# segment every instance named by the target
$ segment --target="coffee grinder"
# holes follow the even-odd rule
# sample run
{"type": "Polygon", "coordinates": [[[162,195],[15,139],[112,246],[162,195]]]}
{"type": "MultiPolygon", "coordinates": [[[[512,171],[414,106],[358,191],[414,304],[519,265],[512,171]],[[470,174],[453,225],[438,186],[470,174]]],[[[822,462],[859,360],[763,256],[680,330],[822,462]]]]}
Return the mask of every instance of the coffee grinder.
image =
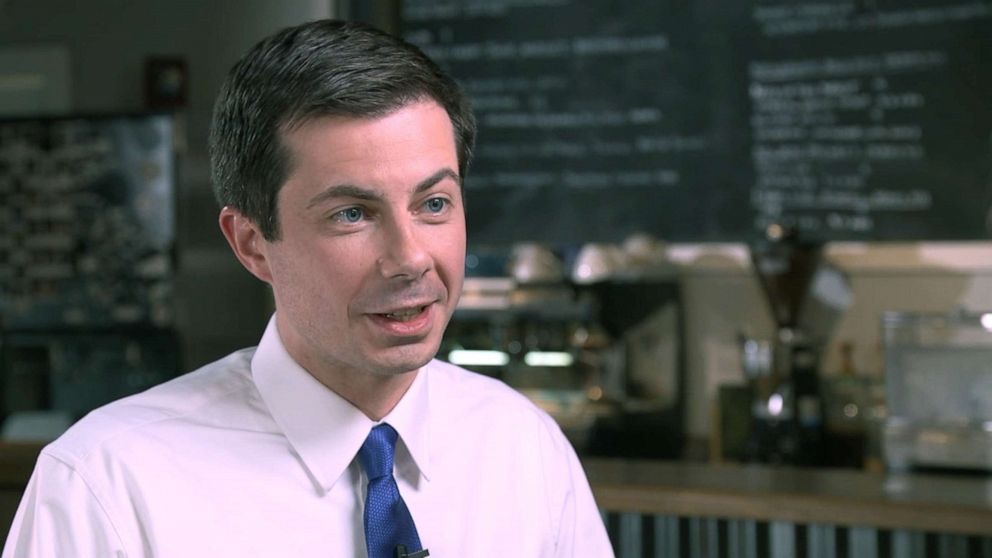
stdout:
{"type": "Polygon", "coordinates": [[[766,358],[754,358],[755,341],[744,347],[744,367],[752,397],[751,413],[752,425],[750,437],[746,445],[745,457],[750,461],[799,465],[816,465],[822,463],[824,429],[819,380],[819,347],[806,328],[800,326],[799,318],[822,257],[822,243],[802,242],[795,230],[774,223],[766,229],[764,237],[749,246],[750,257],[761,287],[769,303],[776,329],[773,339],[765,344],[766,358]]]}

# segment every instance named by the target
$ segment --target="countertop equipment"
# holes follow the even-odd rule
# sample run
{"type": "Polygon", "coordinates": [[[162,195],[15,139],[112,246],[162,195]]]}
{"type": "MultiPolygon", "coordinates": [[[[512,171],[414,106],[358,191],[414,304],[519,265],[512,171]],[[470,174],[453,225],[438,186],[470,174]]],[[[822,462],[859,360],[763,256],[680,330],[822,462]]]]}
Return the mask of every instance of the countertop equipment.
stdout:
{"type": "Polygon", "coordinates": [[[881,319],[885,357],[886,395],[888,413],[883,432],[883,449],[887,467],[894,472],[918,467],[986,471],[992,471],[992,313],[927,313],[885,312],[881,319]]]}
{"type": "Polygon", "coordinates": [[[746,339],[743,347],[744,367],[751,391],[751,431],[744,457],[751,461],[813,465],[819,464],[822,438],[822,404],[820,400],[818,372],[819,360],[819,342],[811,336],[800,320],[810,289],[821,262],[822,244],[800,240],[795,230],[778,225],[770,225],[763,239],[748,246],[755,273],[769,304],[776,327],[775,337],[771,342],[746,339]]]}
{"type": "MultiPolygon", "coordinates": [[[[634,267],[571,273],[562,270],[591,265],[589,255],[554,263],[557,253],[548,248],[531,244],[517,246],[510,252],[496,248],[470,251],[466,261],[467,272],[463,295],[448,327],[439,357],[501,380],[523,393],[555,418],[580,455],[662,459],[680,457],[684,444],[685,377],[681,291],[677,273],[634,273],[634,267]]],[[[592,253],[608,251],[598,246],[592,253]]]]}

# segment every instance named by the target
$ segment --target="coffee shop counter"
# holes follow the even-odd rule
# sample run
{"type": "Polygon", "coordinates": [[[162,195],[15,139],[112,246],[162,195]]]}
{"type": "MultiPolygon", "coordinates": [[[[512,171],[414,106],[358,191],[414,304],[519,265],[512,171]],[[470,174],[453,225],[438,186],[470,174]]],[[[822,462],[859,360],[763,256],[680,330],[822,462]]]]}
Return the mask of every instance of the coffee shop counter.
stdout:
{"type": "Polygon", "coordinates": [[[5,540],[11,523],[22,495],[43,445],[32,443],[0,443],[0,545],[5,540]]]}
{"type": "MultiPolygon", "coordinates": [[[[645,524],[644,518],[678,518],[738,520],[779,525],[823,525],[880,530],[961,535],[992,542],[992,475],[958,475],[914,474],[899,476],[840,469],[809,469],[746,465],[717,465],[691,462],[586,458],[583,462],[597,501],[607,517],[614,514],[640,518],[638,523],[645,524]]],[[[42,445],[0,443],[0,508],[3,537],[42,445]]]]}
{"type": "Polygon", "coordinates": [[[754,465],[716,465],[682,462],[602,459],[586,459],[584,465],[599,505],[606,509],[676,516],[732,517],[771,521],[857,525],[861,524],[890,529],[907,529],[992,536],[992,476],[913,474],[898,477],[852,470],[773,467],[754,465]]]}
{"type": "Polygon", "coordinates": [[[822,469],[639,460],[583,459],[597,502],[604,512],[612,539],[618,543],[618,556],[663,555],[725,555],[726,549],[734,556],[793,556],[800,555],[815,556],[883,557],[922,556],[992,556],[992,475],[944,475],[916,473],[896,476],[849,469],[822,469]],[[644,544],[652,544],[654,551],[642,549],[644,544]]]}

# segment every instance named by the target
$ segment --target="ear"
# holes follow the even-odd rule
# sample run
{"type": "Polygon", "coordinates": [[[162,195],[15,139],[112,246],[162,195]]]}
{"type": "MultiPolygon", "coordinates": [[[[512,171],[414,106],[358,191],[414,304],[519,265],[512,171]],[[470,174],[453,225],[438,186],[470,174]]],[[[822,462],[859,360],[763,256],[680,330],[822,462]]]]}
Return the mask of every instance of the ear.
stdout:
{"type": "Polygon", "coordinates": [[[267,243],[257,226],[249,219],[237,210],[229,206],[225,206],[221,211],[219,217],[219,225],[234,254],[247,270],[264,282],[271,283],[271,273],[266,251],[267,243]]]}

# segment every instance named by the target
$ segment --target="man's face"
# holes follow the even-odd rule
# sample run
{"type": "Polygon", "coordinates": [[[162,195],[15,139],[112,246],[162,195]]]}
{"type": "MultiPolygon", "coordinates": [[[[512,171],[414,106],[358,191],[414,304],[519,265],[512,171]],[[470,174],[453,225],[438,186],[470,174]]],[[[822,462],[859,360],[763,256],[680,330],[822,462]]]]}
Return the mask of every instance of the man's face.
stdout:
{"type": "Polygon", "coordinates": [[[278,328],[289,353],[312,373],[366,372],[383,375],[409,372],[423,366],[435,355],[461,291],[464,270],[465,222],[453,128],[445,111],[434,102],[416,102],[381,118],[320,117],[284,134],[283,140],[290,153],[290,175],[278,194],[279,241],[263,242],[276,303],[278,328]]]}

